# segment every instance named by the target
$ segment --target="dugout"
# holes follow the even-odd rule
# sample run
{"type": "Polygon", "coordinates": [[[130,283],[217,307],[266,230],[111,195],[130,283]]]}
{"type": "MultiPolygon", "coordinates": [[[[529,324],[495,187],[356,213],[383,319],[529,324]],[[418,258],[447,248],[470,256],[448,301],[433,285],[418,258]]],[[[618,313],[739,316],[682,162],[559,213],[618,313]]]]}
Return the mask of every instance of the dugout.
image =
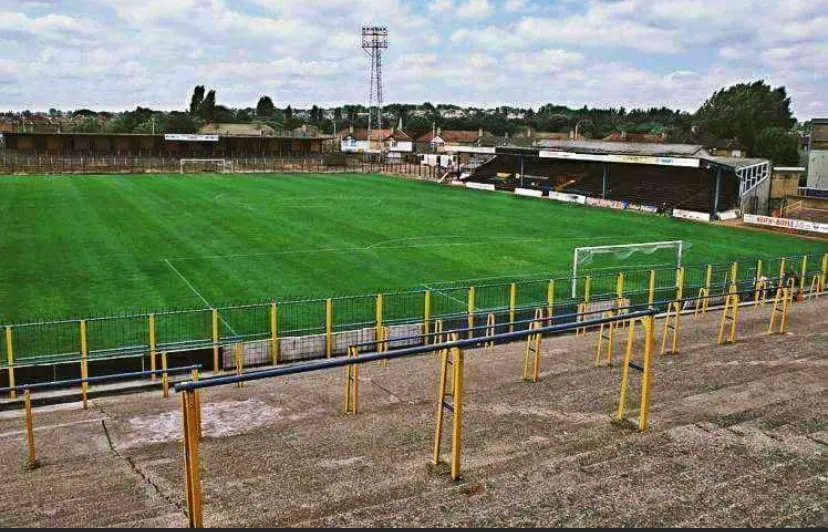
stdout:
{"type": "Polygon", "coordinates": [[[591,141],[545,141],[534,147],[505,146],[493,148],[486,161],[476,167],[469,179],[476,182],[494,184],[497,189],[512,190],[518,187],[543,191],[547,195],[551,192],[605,200],[608,207],[617,203],[644,206],[646,211],[666,208],[670,210],[691,211],[714,219],[733,216],[734,209],[743,213],[766,214],[770,189],[770,164],[767,160],[711,156],[702,146],[677,144],[641,144],[591,141]]]}

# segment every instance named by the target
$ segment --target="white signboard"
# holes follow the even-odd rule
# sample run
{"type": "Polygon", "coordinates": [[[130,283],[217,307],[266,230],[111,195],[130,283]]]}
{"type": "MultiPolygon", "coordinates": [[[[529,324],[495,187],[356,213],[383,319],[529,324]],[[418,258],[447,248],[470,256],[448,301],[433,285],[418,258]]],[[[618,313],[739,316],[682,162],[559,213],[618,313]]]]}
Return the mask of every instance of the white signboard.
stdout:
{"type": "Polygon", "coordinates": [[[731,220],[736,219],[738,218],[738,214],[735,208],[731,210],[718,213],[718,216],[720,220],[731,220]]]}
{"type": "Polygon", "coordinates": [[[627,208],[630,210],[634,210],[649,213],[657,213],[658,211],[657,207],[646,205],[641,205],[629,203],[627,208]]]}
{"type": "Polygon", "coordinates": [[[699,158],[671,157],[666,157],[635,155],[613,154],[592,154],[558,151],[542,150],[538,153],[540,158],[566,159],[584,161],[605,162],[639,164],[643,164],[667,166],[677,166],[697,168],[701,166],[699,158]]]}
{"type": "Polygon", "coordinates": [[[745,214],[743,218],[745,223],[791,229],[828,234],[828,224],[803,220],[753,215],[749,214],[745,214]]]}
{"type": "Polygon", "coordinates": [[[528,189],[519,187],[515,189],[514,194],[519,196],[536,197],[542,197],[544,192],[540,190],[528,189]]]}
{"type": "Polygon", "coordinates": [[[698,221],[710,222],[710,215],[707,213],[678,209],[673,209],[673,217],[698,221]]]}
{"type": "Polygon", "coordinates": [[[625,201],[613,200],[601,198],[595,198],[589,197],[585,199],[587,205],[617,209],[626,209],[629,203],[625,201]]]}
{"type": "Polygon", "coordinates": [[[462,153],[485,154],[495,154],[495,147],[468,146],[464,145],[452,144],[445,144],[443,147],[443,151],[453,153],[462,153]]]}
{"type": "Polygon", "coordinates": [[[554,191],[549,191],[548,195],[549,199],[566,202],[577,203],[582,205],[586,203],[586,197],[582,195],[574,194],[570,194],[562,193],[554,191]]]}
{"type": "Polygon", "coordinates": [[[218,142],[220,136],[216,134],[165,134],[165,141],[176,141],[199,142],[218,142]]]}
{"type": "Polygon", "coordinates": [[[465,186],[468,188],[474,189],[491,191],[495,191],[495,185],[493,184],[481,183],[468,181],[465,186]]]}

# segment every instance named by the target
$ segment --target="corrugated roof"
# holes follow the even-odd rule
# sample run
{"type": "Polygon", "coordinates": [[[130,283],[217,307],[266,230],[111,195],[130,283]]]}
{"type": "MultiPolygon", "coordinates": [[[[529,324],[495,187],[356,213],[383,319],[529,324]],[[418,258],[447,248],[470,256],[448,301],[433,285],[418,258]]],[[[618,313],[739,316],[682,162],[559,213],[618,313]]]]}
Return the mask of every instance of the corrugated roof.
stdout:
{"type": "Polygon", "coordinates": [[[272,135],[276,132],[273,128],[265,124],[249,123],[211,123],[205,125],[199,129],[199,133],[204,134],[237,135],[251,136],[262,135],[272,135]]]}
{"type": "Polygon", "coordinates": [[[669,157],[690,157],[708,155],[702,145],[678,144],[646,143],[612,142],[595,140],[589,141],[571,141],[545,140],[537,143],[538,146],[544,149],[578,153],[643,155],[669,157]]]}
{"type": "Polygon", "coordinates": [[[746,167],[770,162],[766,159],[752,158],[724,157],[705,155],[699,158],[701,159],[710,162],[736,170],[746,167]]]}

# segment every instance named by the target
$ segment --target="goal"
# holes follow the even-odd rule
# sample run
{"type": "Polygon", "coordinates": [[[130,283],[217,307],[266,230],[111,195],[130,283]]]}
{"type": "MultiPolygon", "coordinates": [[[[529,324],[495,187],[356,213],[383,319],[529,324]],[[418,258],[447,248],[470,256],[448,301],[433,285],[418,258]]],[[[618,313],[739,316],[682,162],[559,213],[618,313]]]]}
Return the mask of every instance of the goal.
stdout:
{"type": "Polygon", "coordinates": [[[578,281],[578,275],[584,275],[591,272],[610,271],[620,271],[631,268],[681,267],[684,244],[682,240],[596,246],[574,248],[573,256],[572,279],[572,297],[577,298],[578,281]]]}
{"type": "Polygon", "coordinates": [[[223,159],[191,158],[184,158],[180,160],[180,173],[208,172],[223,173],[232,171],[234,162],[223,159]]]}

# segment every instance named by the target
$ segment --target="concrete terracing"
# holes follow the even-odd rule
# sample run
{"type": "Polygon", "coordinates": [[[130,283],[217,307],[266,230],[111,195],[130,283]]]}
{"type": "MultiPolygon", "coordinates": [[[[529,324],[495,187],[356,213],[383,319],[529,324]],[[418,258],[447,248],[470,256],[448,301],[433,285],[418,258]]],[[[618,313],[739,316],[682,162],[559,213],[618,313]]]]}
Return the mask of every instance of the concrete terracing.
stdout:
{"type": "MultiPolygon", "coordinates": [[[[367,365],[361,371],[361,412],[353,417],[342,416],[343,370],[210,389],[202,393],[203,440],[200,447],[206,526],[434,526],[438,525],[625,526],[825,526],[828,389],[828,299],[796,304],[790,316],[791,335],[765,336],[769,309],[741,309],[738,343],[726,346],[714,345],[719,315],[683,319],[680,354],[657,357],[654,369],[650,430],[645,434],[609,421],[619,392],[618,340],[615,366],[594,369],[595,334],[544,339],[540,383],[520,383],[523,343],[497,347],[494,352],[467,352],[462,481],[455,483],[427,467],[433,438],[437,363],[432,356],[367,365]]],[[[163,399],[157,393],[94,399],[85,413],[76,403],[35,409],[36,443],[42,468],[27,471],[21,412],[0,412],[0,467],[4,495],[0,500],[0,526],[185,526],[180,398],[163,399]]]]}

